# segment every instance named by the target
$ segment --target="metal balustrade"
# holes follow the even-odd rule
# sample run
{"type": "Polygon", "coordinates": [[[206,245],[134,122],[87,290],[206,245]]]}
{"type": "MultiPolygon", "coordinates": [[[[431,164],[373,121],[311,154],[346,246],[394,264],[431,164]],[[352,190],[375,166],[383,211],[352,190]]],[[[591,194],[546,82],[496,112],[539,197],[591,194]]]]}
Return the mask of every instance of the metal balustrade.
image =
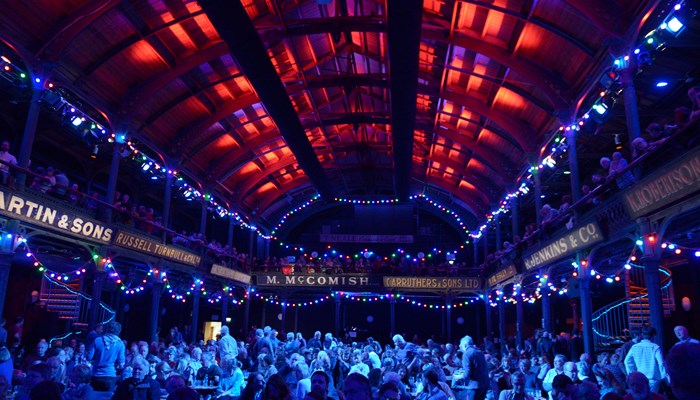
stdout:
{"type": "MultiPolygon", "coordinates": [[[[44,273],[42,280],[40,298],[41,303],[45,306],[47,311],[58,313],[59,319],[66,319],[72,321],[72,325],[73,329],[86,328],[88,324],[90,308],[92,300],[90,297],[80,292],[78,285],[60,282],[51,278],[44,273]]],[[[102,302],[100,302],[97,318],[98,323],[105,323],[111,321],[116,315],[115,311],[102,302]]]]}
{"type": "MultiPolygon", "coordinates": [[[[626,270],[625,283],[626,298],[616,301],[594,312],[592,318],[595,350],[602,351],[615,348],[629,339],[629,329],[642,326],[649,322],[650,313],[648,303],[648,291],[646,287],[643,266],[632,264],[632,269],[626,270]]],[[[661,287],[664,315],[668,317],[675,308],[672,283],[671,270],[659,266],[659,271],[661,275],[661,287]]]]}

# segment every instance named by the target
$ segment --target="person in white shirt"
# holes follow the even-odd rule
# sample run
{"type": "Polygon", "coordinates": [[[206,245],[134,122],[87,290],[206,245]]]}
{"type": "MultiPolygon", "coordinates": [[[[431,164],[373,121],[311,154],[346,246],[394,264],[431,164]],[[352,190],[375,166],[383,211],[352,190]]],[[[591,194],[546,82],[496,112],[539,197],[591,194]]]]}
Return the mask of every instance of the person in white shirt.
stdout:
{"type": "Polygon", "coordinates": [[[651,340],[655,334],[655,329],[652,327],[644,327],[642,330],[642,340],[631,347],[624,361],[625,368],[628,375],[633,372],[638,371],[645,375],[649,381],[652,392],[658,392],[660,380],[668,378],[663,361],[662,351],[659,345],[655,344],[651,340]]]}
{"type": "Polygon", "coordinates": [[[235,359],[238,355],[238,345],[236,341],[229,333],[229,326],[223,325],[220,330],[221,337],[218,343],[218,348],[220,359],[224,359],[226,356],[230,356],[235,359]]]}
{"type": "Polygon", "coordinates": [[[558,354],[554,356],[554,361],[553,363],[554,367],[548,370],[543,380],[542,385],[543,389],[548,392],[552,392],[552,384],[556,376],[564,373],[564,365],[567,359],[564,355],[558,354]]]}

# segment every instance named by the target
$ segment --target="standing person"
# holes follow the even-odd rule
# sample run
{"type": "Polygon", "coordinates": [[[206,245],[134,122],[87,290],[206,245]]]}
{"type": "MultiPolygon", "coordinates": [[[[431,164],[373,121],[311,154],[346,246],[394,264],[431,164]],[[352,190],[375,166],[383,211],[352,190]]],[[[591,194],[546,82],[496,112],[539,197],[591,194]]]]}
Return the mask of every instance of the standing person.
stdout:
{"type": "Polygon", "coordinates": [[[222,361],[225,357],[229,356],[235,359],[238,355],[238,346],[236,340],[230,335],[229,326],[223,325],[220,330],[221,336],[220,340],[218,342],[218,346],[219,356],[222,361]]]}
{"type": "Polygon", "coordinates": [[[8,185],[12,182],[10,180],[11,174],[9,165],[17,165],[16,157],[9,153],[10,146],[10,142],[7,140],[3,140],[0,145],[0,161],[3,161],[0,164],[0,183],[3,185],[8,185]]]}
{"type": "Polygon", "coordinates": [[[121,333],[121,324],[115,321],[111,321],[105,328],[105,334],[95,339],[93,344],[94,354],[92,358],[93,374],[91,383],[95,391],[105,391],[109,392],[114,391],[117,379],[116,369],[123,367],[125,362],[125,347],[123,342],[118,335],[121,333]]]}
{"type": "Polygon", "coordinates": [[[658,392],[660,381],[667,377],[660,346],[650,341],[655,333],[654,327],[644,327],[642,330],[642,340],[638,343],[632,346],[625,358],[624,363],[628,376],[633,372],[641,372],[649,381],[650,387],[653,392],[658,392]]]}
{"type": "Polygon", "coordinates": [[[467,400],[484,400],[489,386],[489,382],[488,367],[483,352],[476,347],[471,336],[464,336],[460,342],[460,348],[463,352],[462,361],[462,367],[465,372],[465,377],[467,393],[467,400]]]}
{"type": "Polygon", "coordinates": [[[684,326],[679,325],[674,328],[674,333],[679,340],[674,346],[684,343],[692,343],[699,344],[700,342],[696,339],[691,338],[689,335],[687,328],[684,326]]]}

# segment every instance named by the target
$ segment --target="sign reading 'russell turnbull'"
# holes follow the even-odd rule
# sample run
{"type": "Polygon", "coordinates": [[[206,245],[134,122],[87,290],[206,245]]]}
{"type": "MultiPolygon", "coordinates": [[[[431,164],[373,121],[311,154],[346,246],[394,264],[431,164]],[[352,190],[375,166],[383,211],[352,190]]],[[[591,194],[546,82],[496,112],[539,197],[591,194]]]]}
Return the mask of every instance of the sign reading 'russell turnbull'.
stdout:
{"type": "Polygon", "coordinates": [[[523,257],[523,262],[527,271],[546,265],[551,262],[564,257],[591,245],[601,241],[604,239],[599,227],[596,222],[591,222],[587,224],[571,230],[565,235],[552,241],[548,242],[539,249],[523,257]]]}
{"type": "Polygon", "coordinates": [[[96,221],[75,214],[60,208],[43,199],[24,194],[16,194],[0,188],[0,214],[36,225],[48,228],[77,237],[102,243],[110,243],[113,233],[112,229],[96,221]]]}
{"type": "Polygon", "coordinates": [[[169,259],[193,266],[198,266],[201,260],[200,256],[174,247],[165,245],[151,240],[122,231],[119,231],[114,241],[115,245],[139,251],[148,254],[169,259]]]}
{"type": "Polygon", "coordinates": [[[648,214],[664,206],[700,190],[700,147],[695,150],[676,161],[663,167],[641,181],[625,192],[623,197],[628,211],[633,218],[648,214]]]}

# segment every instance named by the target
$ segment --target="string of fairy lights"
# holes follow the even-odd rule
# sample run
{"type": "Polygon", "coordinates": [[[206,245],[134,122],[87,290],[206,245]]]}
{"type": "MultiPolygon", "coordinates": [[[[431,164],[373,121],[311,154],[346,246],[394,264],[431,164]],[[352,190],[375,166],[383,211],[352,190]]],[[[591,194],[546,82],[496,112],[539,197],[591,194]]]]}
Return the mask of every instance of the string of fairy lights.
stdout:
{"type": "MultiPolygon", "coordinates": [[[[183,303],[197,291],[211,304],[218,304],[227,299],[232,305],[242,305],[247,300],[253,299],[280,306],[300,308],[317,305],[338,298],[357,303],[373,303],[391,300],[425,309],[440,309],[465,307],[479,301],[487,301],[490,306],[495,307],[501,302],[512,303],[522,302],[532,304],[543,296],[555,294],[564,295],[568,293],[568,280],[563,280],[558,284],[552,281],[549,275],[545,274],[535,276],[537,280],[525,286],[520,283],[513,283],[511,293],[507,294],[504,287],[495,288],[485,298],[483,294],[448,304],[438,303],[439,300],[420,300],[403,294],[332,291],[315,299],[300,301],[281,300],[279,295],[265,295],[258,293],[253,286],[239,299],[235,297],[230,287],[222,285],[221,290],[208,290],[202,279],[194,278],[193,282],[181,284],[178,288],[171,284],[166,271],[153,267],[141,279],[131,279],[130,283],[124,282],[111,259],[94,254],[92,258],[71,271],[59,272],[50,269],[40,261],[23,236],[3,233],[0,240],[12,240],[16,249],[21,248],[32,261],[36,270],[49,280],[65,285],[79,279],[87,273],[90,264],[102,263],[105,271],[124,295],[137,295],[156,283],[164,285],[167,298],[183,303]]],[[[603,274],[594,268],[589,269],[591,277],[611,284],[623,281],[625,271],[634,268],[644,268],[638,262],[638,252],[644,249],[645,241],[659,249],[677,256],[685,254],[700,258],[700,249],[683,246],[668,240],[658,244],[656,234],[650,234],[637,240],[631,250],[626,262],[617,270],[603,274]]],[[[579,262],[573,261],[571,277],[578,278],[582,266],[586,267],[587,259],[579,262]]],[[[669,274],[662,268],[661,273],[669,274]]],[[[90,298],[80,293],[85,299],[90,298]]]]}
{"type": "Polygon", "coordinates": [[[393,301],[397,303],[405,303],[419,308],[440,310],[441,309],[449,309],[465,307],[483,299],[483,296],[474,296],[461,301],[454,302],[450,304],[437,304],[431,301],[419,300],[404,295],[388,293],[380,294],[362,292],[364,293],[335,291],[325,295],[321,295],[315,299],[300,301],[291,301],[280,299],[279,295],[263,295],[252,290],[246,296],[256,298],[266,303],[284,307],[301,308],[317,305],[337,299],[344,299],[351,302],[360,303],[375,303],[393,301]]]}
{"type": "MultiPolygon", "coordinates": [[[[606,115],[614,105],[620,92],[615,84],[619,79],[619,71],[629,66],[631,57],[636,57],[639,65],[653,62],[654,55],[664,49],[669,41],[679,36],[685,28],[684,18],[696,12],[688,7],[685,1],[681,1],[662,11],[657,16],[661,23],[642,37],[641,41],[629,53],[613,60],[611,68],[601,77],[599,94],[590,107],[575,121],[567,126],[560,126],[549,145],[542,147],[546,151],[538,165],[531,167],[516,181],[520,181],[517,189],[505,195],[498,203],[498,208],[487,214],[485,222],[474,231],[469,232],[462,219],[453,211],[422,194],[411,196],[412,199],[423,199],[454,217],[464,232],[474,239],[479,239],[497,215],[508,212],[513,198],[525,195],[530,191],[533,173],[544,168],[555,168],[558,160],[566,151],[566,140],[563,134],[570,131],[578,131],[591,122],[606,115]]],[[[117,133],[104,126],[64,98],[60,89],[51,81],[42,82],[41,78],[35,77],[35,83],[39,85],[43,84],[45,90],[53,96],[52,103],[55,110],[62,113],[74,127],[98,139],[121,144],[133,160],[139,163],[142,171],[151,173],[154,179],[172,174],[177,191],[187,200],[200,200],[208,203],[220,217],[230,216],[240,225],[255,232],[266,240],[277,239],[274,235],[290,217],[320,199],[316,194],[312,199],[284,214],[270,235],[266,235],[258,228],[248,223],[236,212],[232,212],[217,202],[211,194],[202,192],[194,186],[187,183],[178,172],[169,168],[143,153],[137,147],[134,140],[128,138],[125,133],[117,133]]],[[[4,54],[0,59],[0,73],[6,79],[20,86],[27,86],[29,74],[4,54]]],[[[357,204],[391,204],[398,203],[397,199],[367,200],[336,198],[335,201],[357,204]]]]}

